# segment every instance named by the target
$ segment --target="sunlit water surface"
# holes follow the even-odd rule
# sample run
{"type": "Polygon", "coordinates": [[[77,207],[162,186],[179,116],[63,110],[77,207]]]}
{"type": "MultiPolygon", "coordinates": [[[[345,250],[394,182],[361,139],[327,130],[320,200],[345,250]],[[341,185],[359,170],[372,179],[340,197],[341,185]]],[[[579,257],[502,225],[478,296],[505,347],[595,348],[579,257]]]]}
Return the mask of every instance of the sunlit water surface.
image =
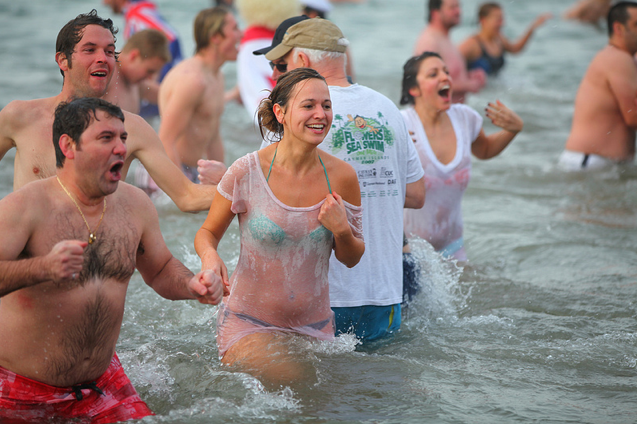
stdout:
{"type": "MultiPolygon", "coordinates": [[[[392,340],[362,349],[349,336],[330,343],[303,341],[291,348],[302,350],[316,370],[318,383],[266,391],[256,379],[219,365],[214,334],[216,308],[189,302],[172,302],[161,299],[136,275],[132,278],[118,352],[135,387],[158,415],[145,422],[187,423],[262,422],[477,423],[539,422],[612,423],[637,422],[637,305],[637,173],[634,168],[594,175],[566,175],[556,170],[556,161],[569,131],[576,89],[590,59],[607,41],[604,31],[555,18],[539,30],[523,54],[509,58],[503,74],[478,95],[471,96],[467,103],[482,113],[487,102],[499,98],[525,119],[525,130],[500,157],[482,163],[475,160],[473,176],[464,200],[465,238],[470,265],[462,270],[444,262],[422,241],[413,244],[425,273],[423,291],[405,313],[403,328],[392,340]]],[[[0,107],[12,100],[54,96],[62,85],[54,60],[55,36],[67,20],[94,7],[105,17],[113,14],[96,0],[0,1],[0,107]]],[[[398,101],[402,68],[424,23],[424,0],[370,0],[364,5],[339,5],[330,15],[351,41],[357,80],[398,101]]],[[[206,214],[182,214],[168,201],[157,201],[164,238],[175,255],[195,271],[200,264],[193,247],[194,236],[206,214]]],[[[261,144],[248,114],[238,105],[229,105],[223,118],[223,133],[230,162],[261,144]]],[[[507,35],[518,36],[536,15],[548,10],[559,16],[572,0],[504,1],[507,35]]],[[[159,1],[160,9],[181,34],[185,55],[193,51],[191,23],[197,11],[211,4],[203,0],[159,1]]],[[[452,33],[458,42],[475,30],[477,0],[464,0],[464,23],[452,33]]],[[[220,251],[231,269],[238,258],[238,230],[235,222],[222,242],[220,251]]],[[[9,153],[0,166],[0,196],[11,191],[14,150],[9,153]]],[[[228,88],[234,84],[234,63],[224,66],[228,88]]],[[[114,16],[116,23],[123,28],[122,16],[114,16]]]]}

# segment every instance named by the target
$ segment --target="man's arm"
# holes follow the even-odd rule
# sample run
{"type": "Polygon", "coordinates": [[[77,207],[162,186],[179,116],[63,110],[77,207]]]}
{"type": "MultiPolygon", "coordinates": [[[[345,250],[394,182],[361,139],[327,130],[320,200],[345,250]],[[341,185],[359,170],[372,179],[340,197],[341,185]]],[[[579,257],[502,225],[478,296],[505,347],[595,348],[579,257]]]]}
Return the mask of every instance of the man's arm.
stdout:
{"type": "Polygon", "coordinates": [[[35,211],[46,209],[36,207],[27,199],[34,197],[39,197],[22,190],[10,194],[0,201],[0,232],[3,236],[3,241],[0,245],[0,298],[15,291],[47,281],[59,282],[70,279],[73,275],[81,272],[83,260],[83,253],[87,243],[74,240],[68,240],[57,243],[48,255],[24,259],[17,259],[23,253],[28,242],[35,229],[35,222],[39,219],[35,211]]]}
{"type": "Polygon", "coordinates": [[[16,104],[18,102],[14,101],[5,106],[0,112],[0,161],[10,149],[16,146],[13,137],[13,130],[17,120],[16,113],[17,109],[16,104]]]}
{"type": "Polygon", "coordinates": [[[216,191],[216,185],[204,185],[192,183],[168,157],[165,152],[159,138],[151,126],[142,118],[134,114],[126,113],[126,127],[129,133],[128,144],[130,155],[139,159],[155,182],[175,203],[183,211],[196,211],[207,210],[210,206],[213,197],[216,191]]]}
{"type": "Polygon", "coordinates": [[[195,275],[170,253],[166,245],[160,230],[158,215],[154,206],[148,197],[141,191],[131,188],[136,197],[135,204],[137,205],[136,212],[143,217],[140,221],[143,226],[141,238],[137,253],[137,261],[136,265],[145,282],[162,297],[172,300],[195,299],[202,303],[209,304],[216,304],[221,301],[223,294],[223,286],[220,278],[210,272],[200,272],[195,275]]]}
{"type": "Polygon", "coordinates": [[[628,53],[622,52],[616,52],[614,59],[614,63],[606,70],[610,89],[617,101],[619,109],[623,119],[627,126],[637,130],[637,109],[635,106],[637,98],[637,67],[634,60],[628,53]]]}

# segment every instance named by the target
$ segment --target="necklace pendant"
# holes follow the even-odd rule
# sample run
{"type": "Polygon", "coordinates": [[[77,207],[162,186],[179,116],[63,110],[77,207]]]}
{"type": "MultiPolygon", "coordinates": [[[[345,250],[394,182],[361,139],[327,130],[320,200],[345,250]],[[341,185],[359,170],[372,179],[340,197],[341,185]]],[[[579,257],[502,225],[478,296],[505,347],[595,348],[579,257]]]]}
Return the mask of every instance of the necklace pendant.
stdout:
{"type": "Polygon", "coordinates": [[[94,233],[90,233],[89,236],[88,242],[89,244],[93,244],[97,239],[94,233]]]}

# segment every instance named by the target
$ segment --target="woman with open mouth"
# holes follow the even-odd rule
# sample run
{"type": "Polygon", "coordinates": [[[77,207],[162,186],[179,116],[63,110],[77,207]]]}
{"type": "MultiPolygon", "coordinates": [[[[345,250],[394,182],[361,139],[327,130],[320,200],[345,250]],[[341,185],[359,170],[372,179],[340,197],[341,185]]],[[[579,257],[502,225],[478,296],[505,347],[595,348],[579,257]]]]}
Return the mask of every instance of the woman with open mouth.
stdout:
{"type": "Polygon", "coordinates": [[[461,200],[470,178],[471,154],[480,159],[489,159],[500,154],[523,128],[523,120],[498,100],[494,103],[489,103],[486,109],[486,117],[502,130],[487,136],[482,128],[483,118],[473,109],[463,104],[451,104],[453,82],[444,62],[437,53],[425,52],[409,59],[404,66],[400,105],[409,105],[402,113],[419,155],[425,172],[426,196],[425,205],[420,209],[404,209],[406,236],[417,236],[424,239],[445,256],[461,261],[467,261],[463,240],[463,225],[461,213],[461,200]]]}

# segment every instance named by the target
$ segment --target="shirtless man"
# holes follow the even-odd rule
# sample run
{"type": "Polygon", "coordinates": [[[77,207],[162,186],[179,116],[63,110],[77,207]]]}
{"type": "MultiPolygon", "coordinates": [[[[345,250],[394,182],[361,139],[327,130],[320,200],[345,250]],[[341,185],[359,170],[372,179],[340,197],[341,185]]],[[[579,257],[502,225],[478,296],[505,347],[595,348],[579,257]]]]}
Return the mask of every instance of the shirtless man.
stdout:
{"type": "Polygon", "coordinates": [[[449,36],[450,29],[459,24],[461,13],[459,0],[429,0],[428,4],[429,18],[429,24],[421,33],[416,43],[413,55],[417,56],[426,51],[438,52],[446,64],[454,83],[452,102],[464,102],[466,93],[476,93],[485,86],[487,80],[486,73],[481,68],[468,71],[466,61],[458,49],[452,42],[449,36]]]}
{"type": "Polygon", "coordinates": [[[591,170],[607,168],[614,164],[633,160],[635,153],[635,132],[637,128],[637,68],[634,57],[637,52],[637,1],[621,1],[614,4],[608,15],[609,44],[594,57],[582,80],[576,96],[571,132],[566,142],[565,150],[559,158],[560,167],[566,170],[591,170]]]}
{"type": "Polygon", "coordinates": [[[55,111],[52,134],[56,160],[55,176],[28,184],[0,200],[0,232],[3,236],[0,252],[0,421],[40,422],[77,419],[82,422],[107,423],[140,418],[153,413],[140,398],[124,373],[115,351],[123,317],[127,286],[136,267],[145,282],[159,294],[168,299],[196,299],[205,304],[216,304],[223,298],[224,286],[219,277],[210,272],[192,273],[170,253],[162,237],[154,204],[141,190],[120,181],[125,162],[127,135],[124,125],[124,115],[120,108],[98,98],[79,98],[67,103],[61,103],[55,111]]]}
{"type": "Polygon", "coordinates": [[[236,60],[240,41],[242,34],[233,15],[225,7],[216,7],[202,10],[195,18],[194,29],[196,52],[194,56],[181,62],[168,73],[160,86],[159,101],[160,115],[162,119],[159,134],[170,159],[181,168],[185,174],[196,177],[198,161],[203,158],[224,162],[224,149],[220,133],[220,122],[224,107],[224,79],[220,69],[225,62],[236,60]]]}
{"type": "MultiPolygon", "coordinates": [[[[111,19],[104,20],[94,11],[79,15],[64,26],[58,34],[55,59],[63,76],[62,90],[58,95],[48,98],[23,101],[13,101],[0,111],[0,160],[11,148],[16,147],[14,170],[14,190],[36,180],[55,175],[55,156],[51,140],[53,116],[57,105],[72,98],[83,97],[100,97],[104,95],[115,69],[116,62],[114,28],[111,19]]],[[[196,211],[209,209],[216,187],[207,185],[200,185],[191,183],[168,158],[156,133],[146,121],[137,115],[125,112],[128,135],[127,154],[122,171],[122,179],[126,176],[132,160],[137,158],[148,170],[159,186],[166,192],[182,211],[196,211]]],[[[225,170],[223,164],[211,162],[210,179],[219,180],[225,170]]]]}
{"type": "Polygon", "coordinates": [[[160,31],[152,29],[146,29],[133,34],[123,47],[119,55],[115,73],[103,98],[127,111],[138,114],[140,110],[140,102],[142,98],[152,104],[157,104],[158,90],[141,89],[140,83],[156,76],[161,70],[165,64],[169,62],[171,57],[168,48],[168,40],[160,31]]]}

